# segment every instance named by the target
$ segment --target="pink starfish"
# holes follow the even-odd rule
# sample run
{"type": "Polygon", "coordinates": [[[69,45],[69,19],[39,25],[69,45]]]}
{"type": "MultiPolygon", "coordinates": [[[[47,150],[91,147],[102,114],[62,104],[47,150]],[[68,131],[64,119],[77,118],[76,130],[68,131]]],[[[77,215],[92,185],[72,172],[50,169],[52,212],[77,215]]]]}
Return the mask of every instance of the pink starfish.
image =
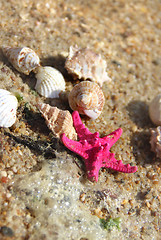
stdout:
{"type": "Polygon", "coordinates": [[[120,137],[122,133],[122,129],[120,128],[116,130],[108,135],[102,138],[99,138],[99,134],[98,132],[92,133],[88,130],[82,122],[78,112],[74,111],[72,115],[74,126],[78,135],[79,139],[79,141],[75,141],[70,139],[66,137],[64,133],[61,136],[61,140],[66,147],[70,150],[76,153],[82,157],[83,157],[85,164],[87,172],[87,176],[89,180],[98,182],[98,176],[100,168],[104,167],[113,169],[117,171],[128,173],[132,173],[137,171],[137,167],[136,166],[124,165],[121,160],[116,160],[114,157],[114,153],[109,152],[109,150],[112,146],[120,137]]]}

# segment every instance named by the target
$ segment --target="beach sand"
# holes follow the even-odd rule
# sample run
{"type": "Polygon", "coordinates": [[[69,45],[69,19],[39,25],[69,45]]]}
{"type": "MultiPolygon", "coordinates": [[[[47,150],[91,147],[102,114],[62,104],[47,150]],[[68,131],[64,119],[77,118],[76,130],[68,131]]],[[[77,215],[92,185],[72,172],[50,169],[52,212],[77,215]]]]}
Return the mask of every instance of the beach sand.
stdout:
{"type": "Polygon", "coordinates": [[[99,131],[101,138],[120,127],[123,129],[123,134],[111,149],[117,159],[121,159],[126,164],[136,165],[138,169],[136,173],[129,174],[117,172],[107,169],[100,169],[98,182],[93,183],[87,180],[82,159],[65,148],[61,142],[53,136],[52,132],[47,127],[45,121],[35,106],[38,101],[45,102],[62,109],[72,111],[65,99],[46,99],[38,94],[34,89],[36,81],[35,74],[25,75],[17,71],[9,62],[0,49],[0,88],[6,89],[20,97],[16,123],[10,128],[0,129],[0,232],[0,239],[28,240],[103,240],[108,239],[157,240],[161,239],[161,160],[157,159],[150,146],[150,128],[156,127],[150,120],[148,112],[148,106],[151,101],[161,90],[161,56],[161,27],[160,18],[161,8],[160,1],[142,0],[131,1],[121,0],[116,1],[108,0],[67,1],[43,0],[34,1],[28,0],[19,1],[15,0],[6,1],[0,0],[0,46],[6,46],[19,47],[26,46],[34,50],[40,58],[42,65],[55,67],[63,74],[66,82],[66,89],[70,90],[79,80],[75,81],[67,72],[64,67],[70,46],[88,47],[103,57],[107,63],[107,71],[112,80],[110,83],[105,82],[102,88],[105,98],[105,105],[101,114],[95,121],[81,115],[82,121],[91,132],[99,131]],[[112,224],[105,230],[100,222],[102,218],[106,220],[119,218],[120,224],[116,226],[112,224]]]}

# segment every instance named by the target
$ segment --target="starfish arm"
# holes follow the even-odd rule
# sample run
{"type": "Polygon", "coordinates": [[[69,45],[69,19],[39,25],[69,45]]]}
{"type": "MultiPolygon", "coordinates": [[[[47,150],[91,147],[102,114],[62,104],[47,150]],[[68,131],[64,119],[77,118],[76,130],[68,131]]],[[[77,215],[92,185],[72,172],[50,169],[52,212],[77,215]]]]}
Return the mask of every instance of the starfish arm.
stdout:
{"type": "Polygon", "coordinates": [[[126,164],[126,165],[118,163],[113,163],[108,167],[110,168],[117,171],[125,173],[133,173],[137,171],[137,166],[130,166],[130,164],[126,164]]]}
{"type": "Polygon", "coordinates": [[[92,133],[88,130],[82,122],[78,112],[74,111],[72,115],[74,127],[78,135],[79,141],[75,141],[70,139],[66,137],[64,133],[60,137],[63,144],[70,150],[81,156],[84,160],[86,168],[87,174],[88,179],[92,181],[98,181],[98,177],[100,168],[104,167],[106,168],[110,168],[116,171],[127,173],[133,173],[137,171],[137,166],[130,166],[130,164],[128,164],[124,165],[121,160],[116,160],[114,156],[115,156],[115,154],[108,151],[113,145],[120,137],[122,133],[122,129],[120,128],[116,130],[108,135],[102,138],[99,138],[99,134],[98,132],[92,133]]]}
{"type": "Polygon", "coordinates": [[[102,167],[109,168],[110,168],[117,171],[127,173],[133,173],[137,171],[137,166],[130,166],[130,164],[128,164],[124,165],[121,160],[117,160],[114,158],[114,154],[112,153],[111,152],[107,160],[102,165],[102,167]]]}
{"type": "Polygon", "coordinates": [[[86,171],[87,177],[90,181],[94,182],[95,181],[97,182],[98,181],[99,171],[102,165],[100,161],[99,160],[99,154],[96,154],[94,157],[94,155],[90,157],[86,160],[84,160],[85,165],[86,167],[86,171]]]}
{"type": "Polygon", "coordinates": [[[60,138],[63,144],[70,150],[76,153],[85,159],[89,157],[88,156],[84,149],[84,148],[81,143],[76,141],[72,140],[65,136],[65,134],[63,133],[60,138]]]}
{"type": "Polygon", "coordinates": [[[85,137],[87,136],[92,135],[92,134],[85,126],[82,122],[80,117],[78,111],[74,111],[72,114],[73,122],[73,124],[80,140],[83,139],[87,138],[85,137]]]}
{"type": "Polygon", "coordinates": [[[97,183],[99,174],[99,169],[98,169],[94,171],[90,171],[90,170],[86,172],[87,176],[88,179],[92,182],[96,181],[97,183]]]}
{"type": "Polygon", "coordinates": [[[120,137],[123,131],[121,128],[118,128],[118,129],[107,135],[108,136],[103,137],[101,141],[105,141],[108,142],[109,148],[110,149],[116,142],[120,137]]]}

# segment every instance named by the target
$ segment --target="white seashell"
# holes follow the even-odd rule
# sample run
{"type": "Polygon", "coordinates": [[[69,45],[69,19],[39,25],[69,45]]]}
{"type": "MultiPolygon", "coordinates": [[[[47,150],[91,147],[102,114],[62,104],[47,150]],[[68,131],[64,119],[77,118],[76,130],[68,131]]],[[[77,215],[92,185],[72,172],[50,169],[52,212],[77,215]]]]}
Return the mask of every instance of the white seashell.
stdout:
{"type": "Polygon", "coordinates": [[[105,60],[102,59],[101,55],[95,53],[91,50],[87,48],[79,49],[81,48],[71,46],[69,51],[69,55],[66,61],[65,66],[68,72],[68,73],[72,74],[75,79],[77,79],[77,78],[86,80],[88,79],[97,83],[101,86],[103,85],[103,82],[107,81],[107,82],[111,81],[111,79],[107,74],[106,69],[107,65],[105,60]]]}
{"type": "Polygon", "coordinates": [[[2,50],[4,54],[8,59],[12,65],[13,65],[16,70],[27,75],[32,71],[39,66],[40,66],[40,60],[37,54],[31,49],[27,47],[18,48],[6,47],[2,47],[2,50]]]}
{"type": "Polygon", "coordinates": [[[0,127],[10,127],[15,123],[16,119],[16,113],[18,105],[18,103],[17,98],[8,91],[3,89],[0,89],[0,127]]]}
{"type": "Polygon", "coordinates": [[[155,155],[159,158],[161,158],[161,126],[158,126],[158,127],[154,129],[150,129],[151,135],[150,142],[151,146],[151,150],[157,154],[155,155]]]}
{"type": "Polygon", "coordinates": [[[77,134],[73,125],[73,120],[71,115],[69,111],[66,110],[66,111],[58,109],[57,107],[53,107],[48,104],[43,103],[39,103],[37,106],[39,110],[42,114],[45,119],[46,119],[46,123],[49,128],[53,133],[56,137],[60,138],[61,133],[65,133],[68,138],[75,140],[77,139],[77,134]]]}
{"type": "Polygon", "coordinates": [[[161,94],[160,94],[156,96],[151,102],[149,106],[149,115],[151,120],[154,124],[158,126],[159,125],[161,125],[161,94]]]}
{"type": "Polygon", "coordinates": [[[88,81],[84,81],[75,85],[71,92],[70,92],[68,96],[69,104],[72,110],[77,111],[81,114],[87,115],[88,116],[93,119],[95,119],[101,114],[104,104],[105,100],[104,95],[99,85],[93,82],[88,81]]]}
{"type": "Polygon", "coordinates": [[[57,69],[48,66],[44,67],[41,66],[36,69],[36,74],[37,82],[35,88],[39,94],[47,98],[59,98],[59,94],[61,91],[65,91],[65,81],[63,76],[57,69]]]}

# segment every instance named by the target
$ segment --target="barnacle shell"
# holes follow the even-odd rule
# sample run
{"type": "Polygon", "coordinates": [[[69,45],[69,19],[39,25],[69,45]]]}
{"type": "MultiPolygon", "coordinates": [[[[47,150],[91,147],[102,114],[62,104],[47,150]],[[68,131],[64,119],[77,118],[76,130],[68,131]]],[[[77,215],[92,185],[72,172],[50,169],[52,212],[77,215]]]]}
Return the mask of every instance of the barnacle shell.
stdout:
{"type": "Polygon", "coordinates": [[[95,119],[101,114],[104,104],[105,100],[104,95],[99,85],[93,82],[88,81],[84,81],[75,85],[71,92],[70,92],[68,96],[69,104],[72,110],[77,111],[81,114],[87,115],[88,116],[93,119],[95,119]]]}
{"type": "Polygon", "coordinates": [[[35,88],[39,94],[47,98],[59,98],[59,94],[60,92],[65,90],[65,81],[63,75],[56,69],[52,67],[47,66],[43,67],[41,66],[36,69],[36,74],[37,82],[35,88]]]}
{"type": "Polygon", "coordinates": [[[161,94],[160,94],[156,96],[151,102],[149,106],[149,115],[151,120],[154,124],[158,126],[159,125],[161,125],[161,94]]]}
{"type": "Polygon", "coordinates": [[[33,70],[40,65],[40,60],[37,54],[31,49],[27,47],[18,48],[6,47],[2,47],[2,50],[4,54],[8,59],[14,67],[18,71],[27,75],[33,70]]]}
{"type": "Polygon", "coordinates": [[[16,119],[16,114],[18,103],[17,98],[8,91],[3,89],[0,89],[0,127],[10,127],[15,123],[16,119]]]}
{"type": "Polygon", "coordinates": [[[39,110],[42,114],[45,119],[46,119],[46,123],[47,125],[56,137],[60,138],[61,133],[65,133],[68,138],[75,140],[77,139],[77,134],[74,127],[73,126],[73,120],[71,115],[69,111],[66,110],[66,111],[58,109],[57,107],[53,107],[48,104],[43,103],[39,103],[37,106],[39,110]]]}
{"type": "Polygon", "coordinates": [[[151,146],[151,150],[157,154],[155,155],[159,158],[161,158],[161,126],[158,126],[158,127],[154,129],[150,129],[151,135],[150,142],[151,146]]]}
{"type": "Polygon", "coordinates": [[[102,86],[103,82],[107,81],[111,81],[111,78],[108,77],[106,70],[107,65],[105,60],[102,59],[101,55],[95,53],[91,50],[87,48],[80,49],[80,48],[71,46],[69,51],[69,55],[66,61],[65,66],[68,72],[68,73],[72,74],[74,78],[84,79],[85,80],[90,79],[90,80],[95,82],[102,86]]]}

